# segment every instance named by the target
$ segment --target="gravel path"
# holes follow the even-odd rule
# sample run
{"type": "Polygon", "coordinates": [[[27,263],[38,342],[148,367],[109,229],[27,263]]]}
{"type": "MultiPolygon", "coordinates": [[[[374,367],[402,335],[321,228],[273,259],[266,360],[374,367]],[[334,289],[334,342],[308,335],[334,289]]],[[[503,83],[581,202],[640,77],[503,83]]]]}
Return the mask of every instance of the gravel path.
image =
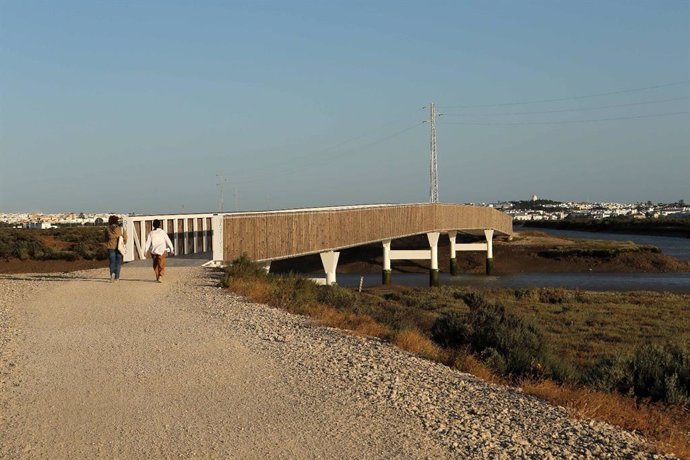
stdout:
{"type": "Polygon", "coordinates": [[[475,378],[407,354],[377,340],[351,336],[332,329],[312,326],[306,319],[250,302],[221,290],[202,268],[173,268],[163,285],[151,282],[151,269],[125,267],[122,282],[105,283],[106,271],[98,270],[48,277],[32,276],[0,279],[0,458],[184,457],[219,458],[657,458],[640,438],[602,423],[569,420],[565,411],[523,394],[518,390],[487,384],[475,378]]]}

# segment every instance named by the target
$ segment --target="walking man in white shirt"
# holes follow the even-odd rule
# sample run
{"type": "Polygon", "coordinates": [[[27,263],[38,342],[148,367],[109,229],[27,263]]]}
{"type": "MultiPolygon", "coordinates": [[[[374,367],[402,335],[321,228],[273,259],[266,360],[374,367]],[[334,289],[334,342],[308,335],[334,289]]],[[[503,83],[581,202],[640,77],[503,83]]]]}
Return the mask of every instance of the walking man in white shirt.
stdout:
{"type": "Polygon", "coordinates": [[[149,254],[150,254],[153,260],[153,267],[156,277],[156,281],[161,283],[164,273],[166,256],[168,252],[174,253],[173,245],[166,232],[161,229],[161,221],[157,219],[153,221],[153,231],[150,232],[147,238],[144,251],[149,254]]]}

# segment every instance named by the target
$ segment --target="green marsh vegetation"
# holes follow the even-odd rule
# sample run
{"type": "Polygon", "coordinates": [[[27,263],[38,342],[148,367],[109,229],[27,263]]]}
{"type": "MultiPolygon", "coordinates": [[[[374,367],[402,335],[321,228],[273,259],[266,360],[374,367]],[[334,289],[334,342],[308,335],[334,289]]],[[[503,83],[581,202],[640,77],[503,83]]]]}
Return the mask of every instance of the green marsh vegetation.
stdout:
{"type": "Polygon", "coordinates": [[[73,261],[78,259],[93,260],[103,260],[107,258],[107,251],[103,248],[102,240],[105,226],[85,226],[83,227],[63,227],[48,229],[26,229],[0,228],[0,258],[4,259],[35,260],[58,260],[73,261]]]}

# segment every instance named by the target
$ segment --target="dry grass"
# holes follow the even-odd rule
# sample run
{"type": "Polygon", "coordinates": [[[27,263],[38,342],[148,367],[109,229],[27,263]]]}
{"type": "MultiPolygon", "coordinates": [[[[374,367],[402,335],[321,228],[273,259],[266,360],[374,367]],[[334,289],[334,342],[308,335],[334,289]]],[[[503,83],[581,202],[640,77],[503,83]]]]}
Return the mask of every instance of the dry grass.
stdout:
{"type": "Polygon", "coordinates": [[[337,328],[342,328],[344,324],[345,320],[343,314],[337,310],[333,308],[325,308],[318,311],[314,311],[315,314],[312,317],[315,321],[319,325],[337,328]]]}
{"type": "Polygon", "coordinates": [[[387,339],[391,337],[391,332],[389,328],[367,316],[362,316],[356,324],[350,329],[359,335],[377,337],[383,339],[387,339]]]}
{"type": "Polygon", "coordinates": [[[233,279],[231,289],[232,291],[248,298],[257,303],[267,303],[271,300],[272,286],[267,281],[259,279],[243,278],[236,278],[238,279],[233,279]]]}
{"type": "Polygon", "coordinates": [[[465,354],[463,353],[456,357],[453,363],[453,367],[459,371],[471,374],[487,382],[504,384],[505,382],[474,356],[470,354],[465,354]]]}
{"type": "Polygon", "coordinates": [[[520,385],[526,393],[534,395],[566,408],[575,418],[594,419],[601,420],[630,431],[637,431],[655,443],[660,450],[673,453],[682,458],[690,459],[690,412],[678,406],[666,406],[659,404],[638,403],[632,398],[613,393],[605,393],[587,389],[558,384],[548,380],[540,381],[525,381],[520,385]]]}
{"type": "Polygon", "coordinates": [[[432,342],[432,341],[417,330],[404,330],[394,334],[393,343],[399,348],[426,358],[438,361],[443,357],[441,349],[432,342]]]}
{"type": "Polygon", "coordinates": [[[389,328],[384,325],[377,322],[372,318],[366,315],[360,315],[343,312],[328,306],[322,305],[321,308],[314,309],[310,315],[318,324],[331,327],[348,330],[354,332],[359,335],[378,337],[384,339],[388,338],[391,333],[389,328]]]}

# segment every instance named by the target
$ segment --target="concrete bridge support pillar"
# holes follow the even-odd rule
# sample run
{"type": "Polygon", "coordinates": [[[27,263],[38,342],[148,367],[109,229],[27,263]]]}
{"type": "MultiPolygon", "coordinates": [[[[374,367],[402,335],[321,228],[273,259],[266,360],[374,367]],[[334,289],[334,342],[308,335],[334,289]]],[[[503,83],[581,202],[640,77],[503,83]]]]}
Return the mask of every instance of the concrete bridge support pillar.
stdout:
{"type": "Polygon", "coordinates": [[[456,243],[457,231],[449,231],[448,233],[450,244],[450,274],[453,276],[457,276],[459,273],[458,265],[456,255],[456,243]]]}
{"type": "Polygon", "coordinates": [[[486,269],[486,275],[491,275],[493,270],[493,253],[492,242],[494,231],[493,229],[484,230],[485,237],[487,242],[486,269]]]}
{"type": "Polygon", "coordinates": [[[340,252],[328,251],[320,254],[320,255],[326,276],[326,284],[329,285],[336,284],[336,269],[339,256],[340,252]]]}
{"type": "Polygon", "coordinates": [[[383,259],[382,282],[383,285],[391,285],[391,256],[390,252],[391,248],[391,240],[386,240],[382,242],[383,248],[383,259]]]}
{"type": "Polygon", "coordinates": [[[432,233],[427,233],[427,235],[431,250],[430,282],[430,286],[438,286],[439,284],[438,252],[438,242],[440,234],[439,232],[430,232],[432,233]]]}
{"type": "Polygon", "coordinates": [[[262,263],[263,269],[264,269],[266,273],[270,273],[271,261],[266,261],[262,263]]]}

